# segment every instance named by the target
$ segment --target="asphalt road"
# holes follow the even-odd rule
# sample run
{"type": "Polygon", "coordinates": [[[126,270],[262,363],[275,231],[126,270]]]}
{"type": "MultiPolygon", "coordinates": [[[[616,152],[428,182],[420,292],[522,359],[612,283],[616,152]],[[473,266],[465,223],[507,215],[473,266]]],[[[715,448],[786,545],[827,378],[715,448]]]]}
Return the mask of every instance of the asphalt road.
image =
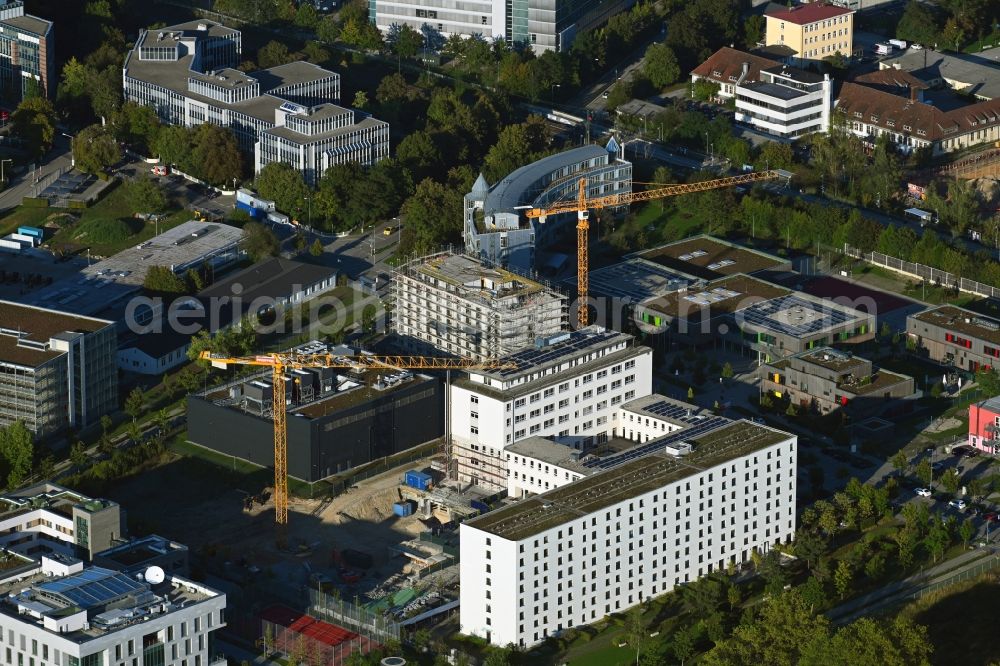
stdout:
{"type": "Polygon", "coordinates": [[[10,185],[0,193],[0,213],[6,212],[20,205],[22,199],[27,196],[32,196],[36,194],[36,185],[47,182],[59,170],[69,168],[71,164],[70,149],[70,140],[57,132],[53,147],[40,161],[35,170],[28,170],[9,179],[10,185]]]}

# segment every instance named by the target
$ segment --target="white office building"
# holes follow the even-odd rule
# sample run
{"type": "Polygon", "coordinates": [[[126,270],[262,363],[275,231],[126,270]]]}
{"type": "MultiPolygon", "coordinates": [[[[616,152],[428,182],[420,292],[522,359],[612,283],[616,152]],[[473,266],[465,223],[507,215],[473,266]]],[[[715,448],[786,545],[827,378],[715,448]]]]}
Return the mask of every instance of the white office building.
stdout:
{"type": "Polygon", "coordinates": [[[447,252],[406,262],[394,275],[395,308],[393,314],[393,326],[407,348],[418,353],[440,352],[481,360],[507,355],[533,344],[537,338],[556,334],[567,326],[566,297],[536,281],[500,268],[491,268],[474,258],[447,252]]]}
{"type": "Polygon", "coordinates": [[[307,183],[314,185],[329,166],[351,162],[369,166],[388,156],[389,125],[360,111],[339,106],[340,75],[307,62],[294,62],[250,73],[237,70],[241,51],[241,32],[210,21],[202,20],[141,32],[123,67],[123,99],[152,107],[164,123],[193,127],[207,122],[231,129],[242,151],[250,158],[256,172],[271,162],[284,162],[301,171],[307,183]]]}
{"type": "Polygon", "coordinates": [[[635,344],[632,336],[594,326],[572,332],[565,332],[539,341],[535,346],[502,358],[516,365],[514,369],[470,373],[468,377],[455,380],[450,388],[451,463],[456,466],[459,480],[497,489],[507,488],[506,447],[531,437],[548,437],[567,447],[585,453],[613,437],[615,418],[619,405],[652,393],[652,349],[635,344]]]}
{"type": "MultiPolygon", "coordinates": [[[[565,629],[592,623],[734,563],[747,562],[753,553],[790,540],[794,532],[796,500],[796,436],[745,421],[731,422],[723,419],[716,427],[676,432],[614,459],[587,464],[577,480],[468,521],[461,525],[461,631],[499,645],[532,646],[565,629]]],[[[574,472],[574,464],[561,464],[559,474],[574,472]]]]}
{"type": "Polygon", "coordinates": [[[536,53],[552,50],[567,51],[578,32],[596,27],[635,4],[635,0],[586,0],[574,3],[567,0],[509,0],[505,2],[474,0],[458,3],[448,0],[369,0],[369,19],[382,31],[387,33],[394,25],[406,25],[420,32],[425,25],[445,36],[457,35],[488,40],[503,39],[509,44],[530,46],[536,53]]]}
{"type": "Polygon", "coordinates": [[[735,87],[736,106],[735,117],[737,121],[749,124],[761,131],[784,138],[790,139],[816,132],[825,132],[829,131],[832,100],[832,83],[828,74],[821,75],[781,65],[760,70],[760,80],[741,83],[735,87]]]}
{"type": "Polygon", "coordinates": [[[95,666],[133,664],[172,666],[222,666],[227,660],[217,654],[212,643],[213,632],[225,626],[225,595],[194,581],[167,575],[160,569],[132,576],[100,567],[85,566],[81,561],[63,555],[43,556],[41,563],[30,571],[5,571],[6,577],[0,584],[0,654],[4,664],[71,666],[95,666]]]}
{"type": "MultiPolygon", "coordinates": [[[[624,151],[613,137],[604,147],[592,144],[570,149],[544,158],[515,170],[490,187],[481,173],[464,200],[464,238],[466,253],[492,265],[507,267],[523,272],[535,270],[536,249],[550,244],[569,223],[576,224],[576,213],[563,213],[545,218],[525,218],[525,208],[542,208],[578,198],[580,178],[586,178],[586,193],[588,198],[632,193],[632,165],[624,157],[624,151]]],[[[608,208],[607,213],[615,213],[616,209],[608,208]]]]}

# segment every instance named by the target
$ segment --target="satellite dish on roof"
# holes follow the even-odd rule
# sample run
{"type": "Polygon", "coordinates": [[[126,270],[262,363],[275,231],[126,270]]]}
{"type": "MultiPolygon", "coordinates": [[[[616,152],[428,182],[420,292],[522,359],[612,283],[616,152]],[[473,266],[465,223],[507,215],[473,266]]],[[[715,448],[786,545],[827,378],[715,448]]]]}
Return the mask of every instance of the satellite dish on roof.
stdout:
{"type": "Polygon", "coordinates": [[[149,566],[144,573],[144,578],[146,582],[152,585],[156,585],[164,582],[165,578],[165,572],[160,566],[149,566]]]}

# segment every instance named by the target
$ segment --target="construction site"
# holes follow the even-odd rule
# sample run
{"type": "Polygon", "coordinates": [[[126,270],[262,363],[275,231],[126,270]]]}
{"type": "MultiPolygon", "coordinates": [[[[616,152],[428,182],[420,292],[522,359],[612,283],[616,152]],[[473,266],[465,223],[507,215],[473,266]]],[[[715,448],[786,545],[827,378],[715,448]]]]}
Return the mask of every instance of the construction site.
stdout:
{"type": "Polygon", "coordinates": [[[403,346],[418,353],[433,351],[470,359],[481,360],[503,356],[533,344],[535,339],[557,333],[565,328],[567,321],[567,297],[536,281],[504,269],[491,267],[474,258],[448,252],[416,259],[401,266],[393,276],[396,307],[393,320],[403,346]]]}

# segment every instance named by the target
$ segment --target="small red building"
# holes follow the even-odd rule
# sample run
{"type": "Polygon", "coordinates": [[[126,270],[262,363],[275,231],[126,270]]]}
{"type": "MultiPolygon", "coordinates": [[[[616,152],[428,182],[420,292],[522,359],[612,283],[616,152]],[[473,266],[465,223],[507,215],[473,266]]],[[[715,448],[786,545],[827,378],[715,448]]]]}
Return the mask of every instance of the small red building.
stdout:
{"type": "Polygon", "coordinates": [[[969,444],[976,449],[991,454],[1000,453],[1000,397],[995,397],[969,406],[969,444]]]}

